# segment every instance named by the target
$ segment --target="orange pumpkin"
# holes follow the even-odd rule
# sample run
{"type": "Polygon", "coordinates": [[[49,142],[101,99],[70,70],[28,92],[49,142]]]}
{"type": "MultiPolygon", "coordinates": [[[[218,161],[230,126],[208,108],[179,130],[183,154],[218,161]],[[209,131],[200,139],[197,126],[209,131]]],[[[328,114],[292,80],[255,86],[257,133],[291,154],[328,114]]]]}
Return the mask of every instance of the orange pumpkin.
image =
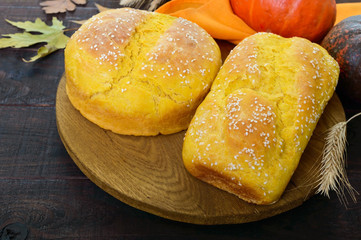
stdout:
{"type": "Polygon", "coordinates": [[[246,22],[250,27],[259,32],[265,31],[275,33],[285,37],[290,37],[297,36],[306,38],[314,42],[320,42],[334,24],[336,17],[336,4],[335,0],[230,0],[234,13],[246,22]]]}

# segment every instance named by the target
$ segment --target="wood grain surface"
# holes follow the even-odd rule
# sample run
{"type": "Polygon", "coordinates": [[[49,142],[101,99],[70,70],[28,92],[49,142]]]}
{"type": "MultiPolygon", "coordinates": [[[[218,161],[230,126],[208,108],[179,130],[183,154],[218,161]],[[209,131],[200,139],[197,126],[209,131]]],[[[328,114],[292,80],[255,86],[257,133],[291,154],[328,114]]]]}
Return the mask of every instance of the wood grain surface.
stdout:
{"type": "Polygon", "coordinates": [[[170,135],[161,135],[153,137],[141,137],[120,135],[101,128],[85,119],[71,104],[66,95],[65,86],[66,79],[63,75],[58,88],[56,106],[56,117],[59,134],[69,154],[77,165],[94,183],[107,192],[122,201],[139,209],[167,218],[179,221],[200,224],[223,224],[248,222],[263,219],[284,212],[302,204],[306,200],[313,195],[315,184],[317,180],[320,157],[324,142],[324,132],[336,123],[346,120],[343,109],[337,96],[333,97],[324,112],[296,171],[280,201],[272,205],[266,206],[259,206],[247,203],[230,194],[204,183],[193,177],[185,170],[181,156],[183,140],[185,131],[170,135]]]}
{"type": "MultiPolygon", "coordinates": [[[[349,202],[347,209],[341,205],[333,192],[329,198],[319,195],[315,195],[298,207],[278,215],[259,221],[241,224],[217,225],[202,225],[190,224],[169,220],[134,208],[109,195],[86,177],[74,163],[68,154],[57,132],[55,111],[56,93],[59,81],[64,72],[63,51],[58,51],[33,63],[23,63],[22,58],[27,59],[36,54],[37,50],[42,44],[19,49],[8,48],[0,50],[0,212],[0,229],[9,224],[17,222],[25,224],[29,230],[28,240],[76,240],[154,240],[203,240],[253,240],[289,239],[296,240],[312,239],[343,240],[359,240],[361,235],[361,196],[357,195],[358,203],[349,202]]],[[[94,4],[95,2],[109,8],[119,7],[119,0],[88,0],[86,5],[79,6],[75,11],[62,14],[46,15],[41,9],[38,0],[0,0],[0,34],[14,33],[23,31],[8,24],[5,20],[19,21],[34,20],[38,17],[50,24],[53,15],[63,22],[67,29],[73,29],[79,26],[71,21],[87,19],[98,12],[94,4]]],[[[352,186],[361,193],[361,118],[357,118],[349,122],[347,129],[347,173],[352,186]]],[[[347,119],[361,111],[360,105],[341,98],[347,119]]],[[[336,0],[336,2],[360,2],[360,0],[336,0]]],[[[70,36],[74,31],[67,31],[66,35],[70,36]]]]}

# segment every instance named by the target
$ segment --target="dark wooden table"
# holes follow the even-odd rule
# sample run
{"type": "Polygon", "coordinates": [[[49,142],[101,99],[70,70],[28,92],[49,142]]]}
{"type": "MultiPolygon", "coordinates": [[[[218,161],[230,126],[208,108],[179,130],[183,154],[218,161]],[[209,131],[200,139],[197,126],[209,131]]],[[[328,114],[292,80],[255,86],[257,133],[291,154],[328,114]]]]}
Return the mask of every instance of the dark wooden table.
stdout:
{"type": "MultiPolygon", "coordinates": [[[[21,60],[33,56],[40,44],[33,47],[17,49],[8,48],[0,51],[0,229],[9,224],[17,222],[25,225],[30,230],[27,239],[361,239],[361,197],[358,195],[358,204],[350,203],[347,210],[340,204],[335,194],[331,194],[331,199],[316,195],[299,207],[283,214],[257,222],[235,225],[203,226],[181,223],[161,218],[133,208],[119,201],[103,191],[82,174],[67,153],[58,135],[55,116],[55,99],[58,83],[64,71],[63,51],[59,51],[33,63],[26,63],[21,60]]],[[[17,28],[10,26],[4,19],[16,21],[34,20],[38,17],[50,23],[52,15],[45,15],[39,6],[40,0],[0,0],[0,34],[20,32],[17,28]]],[[[361,192],[361,117],[349,122],[347,133],[348,145],[348,176],[355,189],[361,192]]],[[[71,20],[86,19],[97,13],[93,0],[89,0],[85,6],[78,7],[74,12],[54,15],[63,20],[66,28],[78,28],[71,20]]],[[[361,106],[341,98],[347,118],[361,111],[361,106]]],[[[104,6],[114,8],[118,7],[119,0],[97,0],[96,2],[104,6]]]]}

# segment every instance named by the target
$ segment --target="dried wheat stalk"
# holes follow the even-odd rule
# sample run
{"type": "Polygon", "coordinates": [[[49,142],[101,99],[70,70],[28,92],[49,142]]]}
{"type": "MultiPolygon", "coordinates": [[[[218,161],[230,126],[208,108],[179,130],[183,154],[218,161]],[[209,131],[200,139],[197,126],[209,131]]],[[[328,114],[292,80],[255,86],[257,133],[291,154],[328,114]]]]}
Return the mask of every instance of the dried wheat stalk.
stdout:
{"type": "Polygon", "coordinates": [[[169,0],[149,0],[151,1],[145,0],[120,0],[119,4],[122,6],[130,7],[134,8],[143,9],[150,11],[153,11],[163,4],[169,0]]]}
{"type": "Polygon", "coordinates": [[[321,174],[316,193],[319,193],[329,197],[329,191],[335,191],[341,203],[346,206],[348,202],[346,196],[346,191],[354,202],[356,202],[356,196],[357,192],[351,185],[347,177],[346,169],[346,158],[345,154],[346,142],[346,126],[348,122],[356,117],[361,115],[361,113],[358,113],[345,122],[341,122],[335,125],[329,129],[326,137],[326,141],[322,157],[321,166],[321,174]]]}

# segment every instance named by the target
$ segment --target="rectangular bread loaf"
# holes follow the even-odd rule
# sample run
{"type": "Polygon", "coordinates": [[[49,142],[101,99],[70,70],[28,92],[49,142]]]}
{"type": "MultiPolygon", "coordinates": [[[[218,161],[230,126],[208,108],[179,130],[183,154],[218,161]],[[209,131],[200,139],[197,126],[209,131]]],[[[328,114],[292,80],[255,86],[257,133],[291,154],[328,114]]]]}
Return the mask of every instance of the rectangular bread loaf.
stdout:
{"type": "Polygon", "coordinates": [[[183,149],[183,158],[185,166],[192,175],[219,188],[236,195],[245,201],[258,204],[272,204],[279,199],[297,167],[302,154],[328,101],[332,96],[338,81],[339,69],[337,62],[320,46],[302,38],[283,38],[277,35],[269,33],[258,33],[244,40],[234,48],[226,60],[216,78],[209,94],[197,110],[186,134],[183,149]]]}

